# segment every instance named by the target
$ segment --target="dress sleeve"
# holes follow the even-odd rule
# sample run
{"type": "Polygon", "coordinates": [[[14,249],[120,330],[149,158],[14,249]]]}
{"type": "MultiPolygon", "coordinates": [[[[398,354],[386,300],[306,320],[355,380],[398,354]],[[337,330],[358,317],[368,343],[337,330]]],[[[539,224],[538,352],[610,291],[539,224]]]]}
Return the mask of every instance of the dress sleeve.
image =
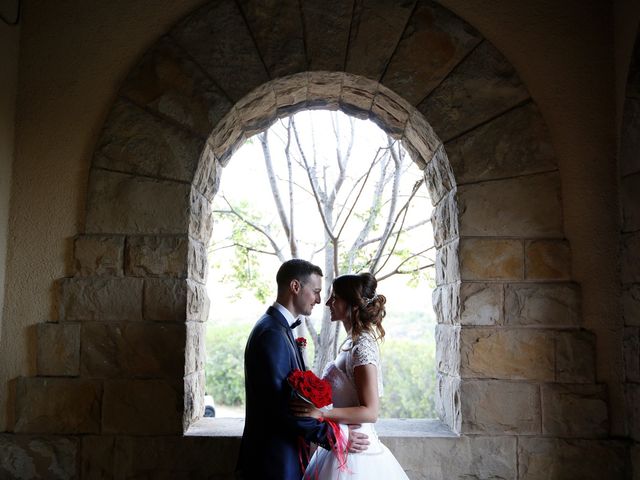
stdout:
{"type": "Polygon", "coordinates": [[[370,364],[379,366],[380,360],[379,350],[377,342],[373,336],[365,333],[360,335],[354,343],[352,349],[353,367],[370,364]]]}

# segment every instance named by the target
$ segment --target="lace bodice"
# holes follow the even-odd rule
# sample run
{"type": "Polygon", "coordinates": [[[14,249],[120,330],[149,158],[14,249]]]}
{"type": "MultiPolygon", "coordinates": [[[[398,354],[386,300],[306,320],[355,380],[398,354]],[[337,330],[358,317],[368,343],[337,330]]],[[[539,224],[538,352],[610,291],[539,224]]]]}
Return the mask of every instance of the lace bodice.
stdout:
{"type": "Polygon", "coordinates": [[[360,335],[354,344],[349,339],[344,343],[335,361],[331,362],[326,366],[322,376],[331,383],[333,392],[333,402],[335,407],[343,407],[360,405],[355,385],[354,369],[358,366],[372,364],[377,367],[378,395],[383,396],[383,385],[378,344],[373,335],[367,332],[360,335]]]}

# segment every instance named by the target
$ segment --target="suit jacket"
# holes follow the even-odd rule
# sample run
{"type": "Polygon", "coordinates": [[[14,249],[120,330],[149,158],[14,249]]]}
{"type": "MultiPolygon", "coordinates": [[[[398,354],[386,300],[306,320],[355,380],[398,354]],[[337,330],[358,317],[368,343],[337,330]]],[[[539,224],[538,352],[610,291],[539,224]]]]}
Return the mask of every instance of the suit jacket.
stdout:
{"type": "Polygon", "coordinates": [[[245,356],[246,420],[240,450],[240,454],[236,470],[239,478],[250,480],[256,479],[265,480],[299,480],[303,473],[301,458],[305,468],[307,460],[304,454],[300,455],[300,441],[317,443],[328,448],[327,441],[327,425],[310,418],[292,416],[289,409],[291,390],[286,379],[292,370],[304,368],[302,357],[286,319],[276,308],[270,307],[253,328],[246,345],[245,356]]]}

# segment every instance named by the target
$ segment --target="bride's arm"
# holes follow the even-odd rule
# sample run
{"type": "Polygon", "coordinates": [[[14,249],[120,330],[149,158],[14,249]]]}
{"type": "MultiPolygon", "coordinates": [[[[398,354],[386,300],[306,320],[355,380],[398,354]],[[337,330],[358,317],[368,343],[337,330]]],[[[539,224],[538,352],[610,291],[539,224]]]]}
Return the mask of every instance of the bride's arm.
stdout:
{"type": "Polygon", "coordinates": [[[378,392],[377,367],[373,363],[354,367],[354,379],[360,405],[355,407],[335,408],[322,415],[326,418],[332,420],[338,423],[350,424],[367,423],[374,423],[378,420],[379,399],[378,392]]]}
{"type": "Polygon", "coordinates": [[[334,408],[326,413],[299,402],[297,405],[292,405],[292,409],[295,415],[302,416],[313,417],[319,419],[323,417],[338,423],[349,424],[372,423],[377,422],[379,405],[378,394],[377,367],[373,363],[354,367],[354,378],[360,406],[339,408],[334,408]]]}

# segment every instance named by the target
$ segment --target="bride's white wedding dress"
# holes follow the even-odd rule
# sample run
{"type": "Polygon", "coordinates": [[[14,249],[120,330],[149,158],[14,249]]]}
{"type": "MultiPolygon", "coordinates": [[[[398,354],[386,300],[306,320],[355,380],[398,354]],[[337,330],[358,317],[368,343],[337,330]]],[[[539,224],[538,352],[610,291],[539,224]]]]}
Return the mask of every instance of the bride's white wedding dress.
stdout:
{"type": "MultiPolygon", "coordinates": [[[[402,468],[391,452],[378,439],[373,423],[363,424],[359,431],[368,435],[369,447],[365,452],[356,454],[350,452],[347,457],[347,470],[343,471],[339,470],[339,461],[332,451],[318,447],[310,462],[303,479],[316,480],[409,480],[402,468]]],[[[332,398],[334,408],[358,406],[359,402],[354,377],[354,368],[361,365],[372,364],[377,366],[378,389],[380,397],[383,392],[379,350],[377,342],[371,333],[362,333],[353,345],[347,340],[336,360],[326,366],[322,376],[332,384],[332,398]]]]}

